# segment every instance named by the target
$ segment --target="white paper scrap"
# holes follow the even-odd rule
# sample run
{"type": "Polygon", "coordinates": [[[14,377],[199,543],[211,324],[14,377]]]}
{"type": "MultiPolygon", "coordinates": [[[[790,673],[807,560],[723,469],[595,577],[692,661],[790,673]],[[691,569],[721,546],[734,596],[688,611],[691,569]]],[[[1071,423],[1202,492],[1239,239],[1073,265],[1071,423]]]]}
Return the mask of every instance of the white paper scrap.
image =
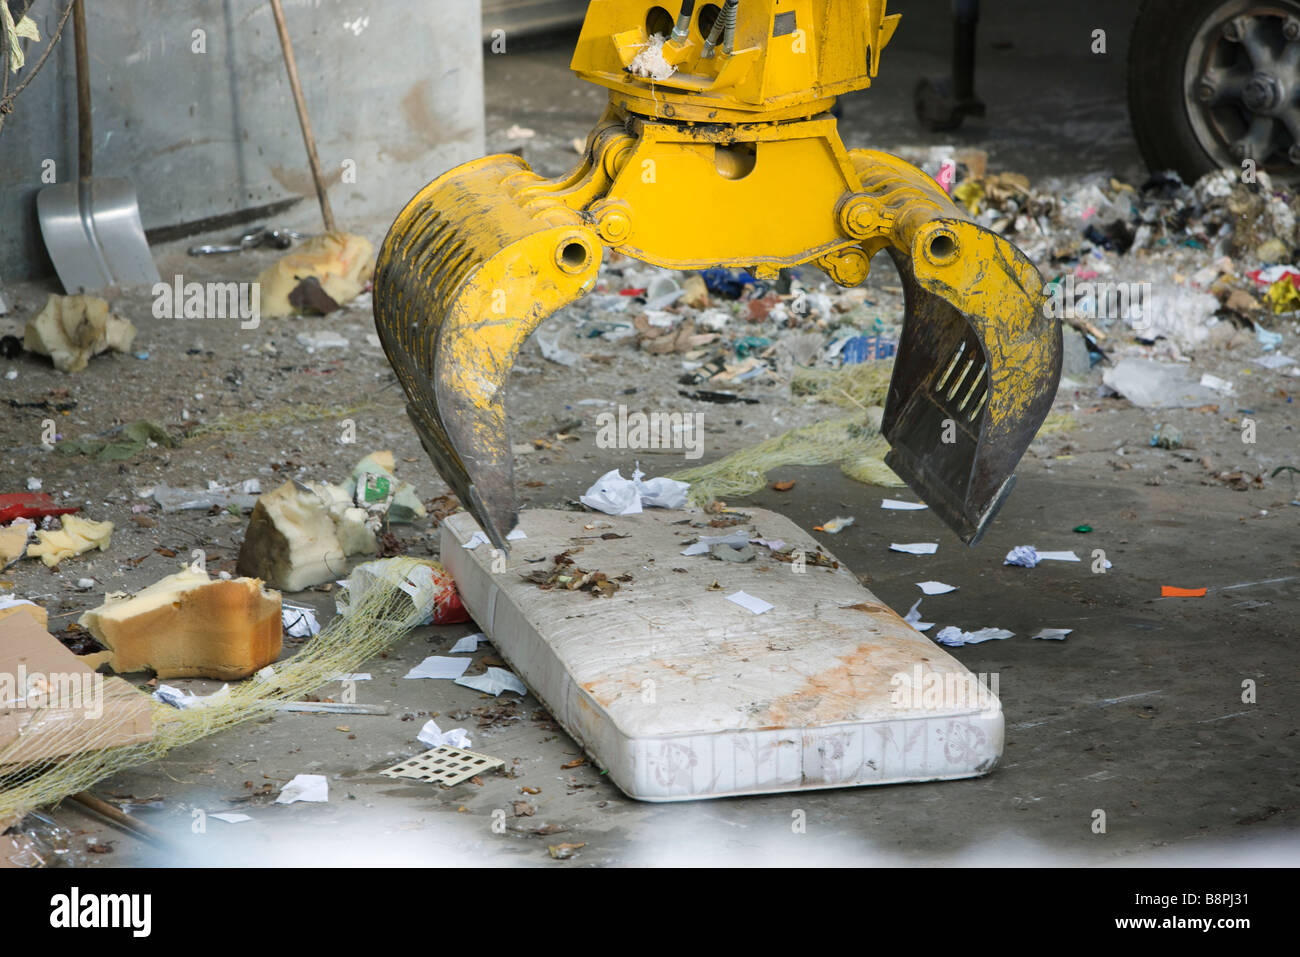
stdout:
{"type": "Polygon", "coordinates": [[[999,640],[1013,637],[1014,633],[1004,629],[990,628],[985,628],[972,632],[968,632],[954,626],[947,626],[939,631],[935,636],[935,640],[939,643],[950,647],[959,647],[966,644],[976,644],[989,640],[999,640]]]}
{"type": "Polygon", "coordinates": [[[299,801],[310,802],[328,802],[328,781],[324,775],[312,774],[298,774],[283,787],[275,803],[280,804],[291,804],[299,801]]]}
{"type": "Polygon", "coordinates": [[[935,622],[924,622],[920,620],[919,606],[920,606],[922,599],[917,599],[909,611],[904,617],[904,622],[910,625],[917,631],[924,632],[928,630],[934,626],[935,622]]]}
{"type": "Polygon", "coordinates": [[[915,555],[927,555],[937,553],[938,543],[892,543],[889,550],[915,555]]]}
{"type": "Polygon", "coordinates": [[[409,671],[404,677],[409,679],[418,678],[443,679],[457,679],[461,677],[470,664],[470,658],[453,658],[442,656],[429,656],[409,671]]]}
{"type": "Polygon", "coordinates": [[[728,600],[750,611],[756,615],[762,615],[776,606],[754,596],[748,594],[742,590],[730,595],[726,596],[728,600]]]}
{"type": "Polygon", "coordinates": [[[372,680],[372,675],[369,673],[345,673],[337,676],[332,680],[340,682],[359,681],[365,681],[372,680]]]}
{"type": "Polygon", "coordinates": [[[1064,640],[1074,629],[1063,628],[1045,628],[1030,637],[1033,639],[1064,640]]]}
{"type": "Polygon", "coordinates": [[[1037,556],[1040,561],[1047,560],[1073,562],[1079,562],[1080,558],[1072,551],[1038,551],[1037,556]]]}
{"type": "Polygon", "coordinates": [[[467,550],[473,550],[479,546],[484,544],[488,544],[490,540],[484,531],[478,530],[473,533],[470,538],[463,543],[463,547],[467,550]]]}
{"type": "Polygon", "coordinates": [[[234,812],[220,812],[208,814],[207,817],[216,819],[227,823],[234,824],[252,820],[251,816],[245,814],[234,812]]]}
{"type": "Polygon", "coordinates": [[[417,735],[417,740],[431,749],[446,746],[467,749],[471,748],[471,740],[465,728],[456,728],[443,733],[435,721],[431,719],[426,722],[417,735]]]}
{"type": "Polygon", "coordinates": [[[506,535],[506,541],[513,541],[526,539],[527,537],[526,533],[520,528],[516,528],[506,535]]]}
{"type": "Polygon", "coordinates": [[[924,503],[916,503],[886,498],[882,500],[881,508],[889,510],[923,510],[929,507],[924,503]]]}
{"type": "Polygon", "coordinates": [[[916,583],[926,596],[947,594],[953,591],[958,590],[958,586],[954,586],[936,581],[928,581],[916,583]]]}
{"type": "Polygon", "coordinates": [[[1008,552],[1004,560],[1004,565],[1010,565],[1029,568],[1035,567],[1040,561],[1037,551],[1031,546],[1017,546],[1008,552]]]}
{"type": "Polygon", "coordinates": [[[1276,369],[1295,364],[1296,361],[1283,354],[1271,354],[1260,357],[1253,358],[1251,361],[1269,369],[1276,369]]]}
{"type": "Polygon", "coordinates": [[[465,636],[458,640],[456,644],[450,649],[449,653],[453,653],[476,652],[480,641],[486,640],[486,636],[482,633],[477,633],[465,636]]]}
{"type": "MultiPolygon", "coordinates": [[[[455,683],[462,686],[471,688],[492,695],[499,695],[507,691],[511,691],[521,695],[527,694],[527,687],[519,678],[510,672],[499,668],[489,667],[484,674],[468,677],[461,677],[456,679],[455,683]]],[[[470,659],[457,659],[467,664],[470,659]]]]}

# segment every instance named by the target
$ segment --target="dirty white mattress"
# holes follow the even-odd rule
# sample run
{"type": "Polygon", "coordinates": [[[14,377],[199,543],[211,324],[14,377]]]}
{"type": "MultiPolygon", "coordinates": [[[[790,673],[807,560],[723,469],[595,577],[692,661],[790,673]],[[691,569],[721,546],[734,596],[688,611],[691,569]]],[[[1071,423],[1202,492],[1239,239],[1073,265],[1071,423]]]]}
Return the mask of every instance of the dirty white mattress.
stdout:
{"type": "MultiPolygon", "coordinates": [[[[650,801],[688,800],[745,794],[961,778],[989,772],[1001,756],[1005,723],[997,697],[961,689],[940,695],[935,688],[968,689],[973,678],[959,662],[880,603],[848,569],[808,566],[800,574],[756,544],[757,559],[742,564],[679,554],[698,535],[719,536],[734,530],[676,524],[688,518],[705,525],[703,514],[653,509],[639,515],[619,517],[572,511],[524,510],[519,522],[526,535],[494,563],[491,544],[463,547],[480,528],[468,513],[453,514],[442,525],[442,558],[475,620],[508,663],[598,766],[630,797],[650,801]],[[634,577],[609,598],[535,585],[521,576],[551,568],[554,555],[582,547],[571,556],[582,570],[634,577]],[[774,605],[759,616],[725,598],[741,589],[774,605]],[[606,532],[630,537],[603,541],[606,532]]],[[[816,540],[779,514],[746,509],[755,537],[783,540],[813,554],[816,540]]]]}

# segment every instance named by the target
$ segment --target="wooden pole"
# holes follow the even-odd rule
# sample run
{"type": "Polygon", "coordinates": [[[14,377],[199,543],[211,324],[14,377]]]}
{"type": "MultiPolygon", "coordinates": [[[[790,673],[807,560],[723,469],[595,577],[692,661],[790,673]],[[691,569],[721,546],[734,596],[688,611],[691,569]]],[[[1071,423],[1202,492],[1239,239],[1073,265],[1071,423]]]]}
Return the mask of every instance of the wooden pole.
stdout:
{"type": "Polygon", "coordinates": [[[305,144],[326,231],[336,231],[335,221],[320,166],[315,139],[300,82],[292,46],[280,0],[271,0],[271,6],[284,56],[287,71],[305,144]]]}

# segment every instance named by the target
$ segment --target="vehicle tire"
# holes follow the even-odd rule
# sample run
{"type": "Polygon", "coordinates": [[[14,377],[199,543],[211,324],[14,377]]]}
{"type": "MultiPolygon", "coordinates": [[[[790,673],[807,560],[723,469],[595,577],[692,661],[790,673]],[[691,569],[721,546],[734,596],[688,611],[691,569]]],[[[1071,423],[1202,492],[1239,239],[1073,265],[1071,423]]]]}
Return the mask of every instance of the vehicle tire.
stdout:
{"type": "Polygon", "coordinates": [[[1281,182],[1300,182],[1300,24],[1300,0],[1144,0],[1134,25],[1128,52],[1127,75],[1129,112],[1137,145],[1152,171],[1175,170],[1189,183],[1217,168],[1242,169],[1246,159],[1281,182]]]}

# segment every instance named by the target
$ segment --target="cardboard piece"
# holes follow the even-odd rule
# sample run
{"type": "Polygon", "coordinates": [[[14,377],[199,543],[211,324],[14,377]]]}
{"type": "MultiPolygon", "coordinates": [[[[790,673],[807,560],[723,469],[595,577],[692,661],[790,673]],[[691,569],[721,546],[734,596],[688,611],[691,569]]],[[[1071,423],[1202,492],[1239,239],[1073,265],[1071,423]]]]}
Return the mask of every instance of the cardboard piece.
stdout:
{"type": "Polygon", "coordinates": [[[148,741],[153,735],[150,698],[122,679],[96,673],[47,631],[29,614],[21,611],[0,620],[0,765],[59,758],[82,751],[129,745],[148,741]]]}

